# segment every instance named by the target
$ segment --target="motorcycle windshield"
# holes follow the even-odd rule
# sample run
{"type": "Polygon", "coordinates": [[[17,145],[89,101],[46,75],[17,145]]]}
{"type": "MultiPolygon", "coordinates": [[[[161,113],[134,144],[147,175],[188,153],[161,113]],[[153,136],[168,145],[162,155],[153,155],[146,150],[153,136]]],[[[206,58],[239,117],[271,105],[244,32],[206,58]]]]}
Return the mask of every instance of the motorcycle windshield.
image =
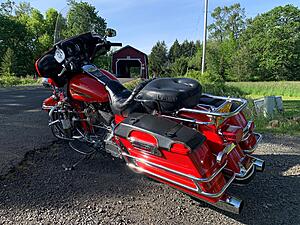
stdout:
{"type": "Polygon", "coordinates": [[[80,2],[70,1],[68,5],[60,11],[57,17],[55,29],[54,34],[54,45],[62,40],[85,33],[90,32],[95,33],[103,37],[105,34],[106,28],[106,24],[105,20],[98,15],[94,7],[84,2],[80,2]]]}

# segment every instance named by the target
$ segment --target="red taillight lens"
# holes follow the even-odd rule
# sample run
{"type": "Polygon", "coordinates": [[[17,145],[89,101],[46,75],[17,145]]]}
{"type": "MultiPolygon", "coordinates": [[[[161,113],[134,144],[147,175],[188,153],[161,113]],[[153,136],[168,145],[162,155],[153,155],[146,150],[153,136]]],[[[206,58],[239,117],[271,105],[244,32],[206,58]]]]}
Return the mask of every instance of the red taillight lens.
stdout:
{"type": "Polygon", "coordinates": [[[226,129],[222,131],[222,133],[224,137],[227,141],[236,142],[234,143],[239,143],[241,140],[243,136],[243,129],[241,127],[237,126],[228,125],[226,129]]]}
{"type": "Polygon", "coordinates": [[[191,151],[190,149],[183,144],[179,143],[174,143],[171,148],[170,151],[174,153],[185,155],[189,154],[191,151]]]}

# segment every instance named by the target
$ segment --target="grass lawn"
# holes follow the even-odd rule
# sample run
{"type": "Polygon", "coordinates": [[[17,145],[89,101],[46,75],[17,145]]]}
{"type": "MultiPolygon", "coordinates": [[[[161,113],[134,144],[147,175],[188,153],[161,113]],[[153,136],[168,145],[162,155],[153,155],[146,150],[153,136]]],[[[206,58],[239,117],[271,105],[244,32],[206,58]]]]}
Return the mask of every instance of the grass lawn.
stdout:
{"type": "Polygon", "coordinates": [[[253,98],[259,98],[265,96],[282,96],[284,100],[295,100],[300,99],[300,81],[283,81],[279,82],[229,82],[225,83],[230,87],[230,86],[238,88],[245,93],[246,97],[253,98]]]}
{"type": "Polygon", "coordinates": [[[260,132],[272,133],[283,134],[295,135],[300,136],[300,98],[297,100],[284,100],[283,103],[284,107],[284,111],[283,114],[279,114],[275,115],[275,117],[271,119],[264,118],[263,116],[256,116],[254,120],[256,125],[256,130],[260,132]],[[272,127],[270,124],[272,120],[275,121],[277,120],[279,123],[279,125],[272,127]]]}
{"type": "Polygon", "coordinates": [[[21,78],[13,76],[0,76],[0,87],[4,87],[19,86],[33,85],[37,85],[41,83],[41,79],[33,79],[33,76],[21,77],[21,78]]]}
{"type": "Polygon", "coordinates": [[[257,99],[261,98],[265,96],[282,96],[283,100],[284,109],[284,113],[276,115],[274,118],[270,119],[265,118],[262,116],[256,116],[255,119],[257,130],[261,132],[276,133],[295,135],[300,135],[300,120],[299,122],[300,114],[300,81],[290,81],[288,82],[229,82],[225,83],[230,87],[238,88],[245,93],[246,98],[251,99],[257,99]],[[279,120],[279,125],[275,127],[271,127],[269,123],[272,120],[279,120]]]}

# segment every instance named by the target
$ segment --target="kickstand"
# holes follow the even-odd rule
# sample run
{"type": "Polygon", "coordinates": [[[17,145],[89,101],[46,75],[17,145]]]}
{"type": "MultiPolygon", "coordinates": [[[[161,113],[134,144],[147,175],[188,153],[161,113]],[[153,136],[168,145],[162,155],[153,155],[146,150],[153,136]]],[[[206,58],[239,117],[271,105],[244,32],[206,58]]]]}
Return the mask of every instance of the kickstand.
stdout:
{"type": "Polygon", "coordinates": [[[80,163],[86,159],[88,159],[97,151],[95,150],[91,151],[86,153],[87,152],[83,152],[79,150],[75,147],[71,145],[71,142],[69,142],[70,147],[78,153],[84,156],[70,166],[68,166],[65,164],[62,165],[62,167],[63,167],[65,171],[70,171],[75,169],[75,167],[77,167],[80,163]]]}
{"type": "Polygon", "coordinates": [[[83,157],[70,166],[66,166],[64,163],[62,166],[63,167],[65,171],[69,171],[74,170],[76,166],[80,164],[83,160],[87,159],[91,156],[89,155],[84,155],[83,157]]]}

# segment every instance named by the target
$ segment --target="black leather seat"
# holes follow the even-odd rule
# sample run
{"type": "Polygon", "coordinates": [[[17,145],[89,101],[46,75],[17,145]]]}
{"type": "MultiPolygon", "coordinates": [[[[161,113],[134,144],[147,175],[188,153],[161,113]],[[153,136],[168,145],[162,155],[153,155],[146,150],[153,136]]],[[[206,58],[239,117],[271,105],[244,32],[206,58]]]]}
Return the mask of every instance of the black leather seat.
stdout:
{"type": "Polygon", "coordinates": [[[145,111],[142,106],[140,102],[138,102],[134,101],[134,99],[137,94],[143,87],[142,85],[138,87],[132,92],[127,89],[118,81],[112,80],[107,80],[106,85],[106,90],[109,92],[110,96],[110,102],[111,108],[114,114],[120,114],[118,115],[128,116],[130,113],[135,112],[139,112],[141,113],[145,111]]]}
{"type": "Polygon", "coordinates": [[[163,113],[169,113],[184,107],[188,107],[188,108],[196,106],[202,93],[202,88],[198,81],[192,79],[186,78],[158,78],[147,84],[140,92],[137,96],[137,99],[143,101],[143,104],[149,112],[153,112],[154,109],[163,113]]]}

